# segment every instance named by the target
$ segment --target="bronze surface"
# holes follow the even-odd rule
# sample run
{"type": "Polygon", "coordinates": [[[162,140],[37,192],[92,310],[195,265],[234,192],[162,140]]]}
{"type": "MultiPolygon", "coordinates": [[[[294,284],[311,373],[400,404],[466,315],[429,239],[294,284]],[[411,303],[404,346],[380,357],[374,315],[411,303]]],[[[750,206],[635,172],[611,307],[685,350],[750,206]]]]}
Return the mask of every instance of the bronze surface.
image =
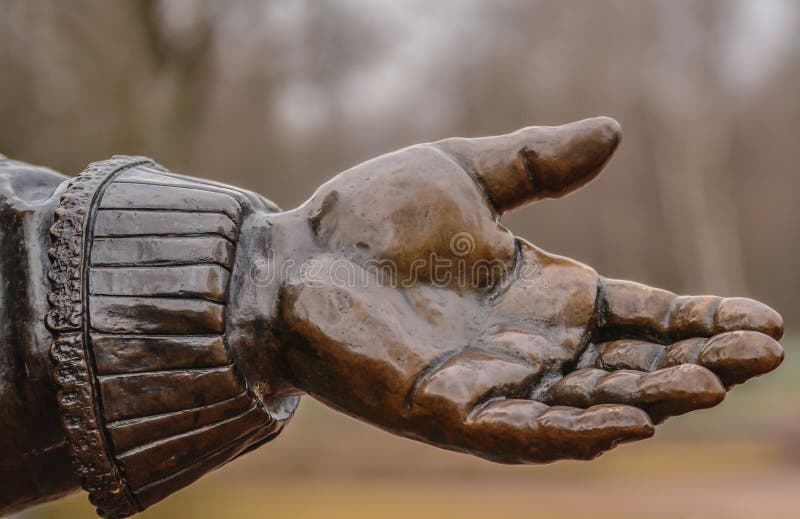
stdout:
{"type": "Polygon", "coordinates": [[[309,394],[336,409],[399,435],[504,463],[538,463],[566,459],[591,459],[618,444],[648,438],[663,419],[719,404],[732,386],[775,369],[782,360],[783,319],[768,306],[750,299],[679,295],[627,281],[607,279],[581,263],[545,252],[499,224],[504,212],[544,198],[560,198],[597,177],[621,141],[620,125],[610,118],[595,118],[557,127],[532,127],[498,137],[448,140],[413,146],[370,160],[331,179],[300,207],[282,212],[264,198],[238,189],[169,173],[144,159],[116,158],[94,166],[109,176],[82,176],[71,183],[55,172],[4,159],[0,163],[0,273],[3,282],[0,297],[0,415],[3,425],[0,452],[0,513],[9,513],[62,495],[84,485],[107,517],[123,517],[158,501],[212,469],[273,438],[291,416],[299,395],[309,394]],[[47,230],[54,224],[55,248],[47,230]]]}

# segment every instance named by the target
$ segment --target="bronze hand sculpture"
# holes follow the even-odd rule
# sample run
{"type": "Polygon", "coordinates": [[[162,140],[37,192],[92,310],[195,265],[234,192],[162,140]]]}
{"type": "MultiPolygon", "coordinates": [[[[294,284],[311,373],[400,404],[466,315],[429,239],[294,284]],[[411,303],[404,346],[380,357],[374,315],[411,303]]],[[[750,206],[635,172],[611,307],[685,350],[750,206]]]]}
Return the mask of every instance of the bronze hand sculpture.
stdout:
{"type": "Polygon", "coordinates": [[[307,393],[337,409],[397,434],[505,463],[535,463],[566,459],[591,459],[619,443],[649,437],[664,418],[719,404],[730,387],[776,368],[783,358],[781,316],[752,299],[682,296],[630,282],[605,279],[583,264],[546,253],[499,225],[500,214],[538,199],[562,197],[594,178],[610,159],[620,140],[619,124],[609,118],[596,118],[558,127],[534,127],[496,138],[454,139],[414,146],[371,160],[333,178],[299,208],[284,212],[257,195],[231,187],[170,173],[145,158],[120,157],[94,164],[74,180],[10,160],[0,162],[2,233],[2,346],[5,357],[0,388],[3,441],[0,447],[1,513],[60,496],[82,484],[103,516],[123,517],[144,509],[206,473],[277,435],[293,413],[301,394],[307,393]]]}

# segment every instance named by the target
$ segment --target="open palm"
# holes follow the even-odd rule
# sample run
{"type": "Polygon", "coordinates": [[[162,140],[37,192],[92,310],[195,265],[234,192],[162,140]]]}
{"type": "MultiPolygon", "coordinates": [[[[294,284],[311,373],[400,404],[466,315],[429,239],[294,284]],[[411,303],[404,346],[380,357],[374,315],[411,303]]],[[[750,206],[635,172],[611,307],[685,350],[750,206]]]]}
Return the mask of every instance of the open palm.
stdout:
{"type": "Polygon", "coordinates": [[[560,197],[590,181],[603,169],[621,139],[617,122],[607,118],[595,118],[559,127],[532,127],[504,136],[475,139],[453,139],[411,147],[371,160],[334,178],[291,214],[307,223],[308,238],[303,260],[314,265],[286,277],[281,297],[282,357],[294,385],[336,408],[388,430],[446,448],[468,452],[500,462],[523,463],[592,458],[620,443],[652,436],[653,424],[672,416],[718,404],[731,386],[776,368],[782,360],[782,318],[772,309],[751,299],[680,295],[630,282],[605,279],[588,266],[543,251],[513,235],[497,222],[501,213],[539,199],[560,197]]]}

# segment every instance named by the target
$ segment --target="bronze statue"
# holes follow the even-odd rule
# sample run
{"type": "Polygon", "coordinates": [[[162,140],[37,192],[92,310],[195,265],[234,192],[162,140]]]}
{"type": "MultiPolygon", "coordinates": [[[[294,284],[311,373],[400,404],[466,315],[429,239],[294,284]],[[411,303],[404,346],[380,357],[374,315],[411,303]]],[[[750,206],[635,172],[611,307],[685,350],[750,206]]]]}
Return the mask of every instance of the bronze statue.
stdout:
{"type": "Polygon", "coordinates": [[[122,157],[95,163],[75,178],[7,159],[0,159],[1,268],[0,409],[3,430],[0,445],[0,513],[9,513],[84,487],[103,517],[124,517],[140,511],[219,466],[275,437],[293,414],[301,394],[309,394],[336,409],[397,434],[504,463],[537,463],[565,459],[591,459],[620,443],[646,438],[668,417],[719,404],[730,387],[777,368],[782,359],[782,317],[765,305],[749,299],[677,295],[631,282],[605,279],[588,266],[544,252],[497,223],[502,213],[540,199],[562,197],[596,177],[616,150],[621,133],[614,119],[596,118],[557,127],[532,127],[499,137],[445,140],[411,147],[373,159],[333,178],[300,207],[284,212],[258,195],[221,184],[173,174],[146,158],[122,157]]]}

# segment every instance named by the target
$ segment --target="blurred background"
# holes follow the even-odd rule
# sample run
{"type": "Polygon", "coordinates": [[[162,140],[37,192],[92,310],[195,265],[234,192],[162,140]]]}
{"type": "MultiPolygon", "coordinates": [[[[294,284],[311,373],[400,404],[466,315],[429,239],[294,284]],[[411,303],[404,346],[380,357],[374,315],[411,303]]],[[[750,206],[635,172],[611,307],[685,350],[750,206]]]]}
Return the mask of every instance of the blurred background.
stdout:
{"type": "MultiPolygon", "coordinates": [[[[218,471],[144,513],[142,517],[459,518],[707,518],[800,517],[800,358],[800,297],[800,160],[800,2],[795,0],[662,1],[296,0],[44,1],[0,0],[0,153],[75,175],[90,162],[118,154],[148,154],[170,169],[259,191],[287,209],[299,204],[325,179],[359,162],[406,145],[448,137],[505,133],[523,126],[558,124],[597,115],[614,116],[624,127],[623,145],[604,175],[578,193],[562,201],[546,201],[503,218],[505,224],[541,247],[589,263],[607,276],[634,279],[680,292],[750,296],[767,302],[785,315],[787,360],[776,373],[735,390],[720,408],[669,421],[652,440],[613,451],[596,461],[532,467],[502,467],[397,438],[337,414],[305,398],[294,421],[276,441],[218,471]]],[[[25,518],[91,517],[91,506],[82,494],[24,513],[25,518]]]]}

